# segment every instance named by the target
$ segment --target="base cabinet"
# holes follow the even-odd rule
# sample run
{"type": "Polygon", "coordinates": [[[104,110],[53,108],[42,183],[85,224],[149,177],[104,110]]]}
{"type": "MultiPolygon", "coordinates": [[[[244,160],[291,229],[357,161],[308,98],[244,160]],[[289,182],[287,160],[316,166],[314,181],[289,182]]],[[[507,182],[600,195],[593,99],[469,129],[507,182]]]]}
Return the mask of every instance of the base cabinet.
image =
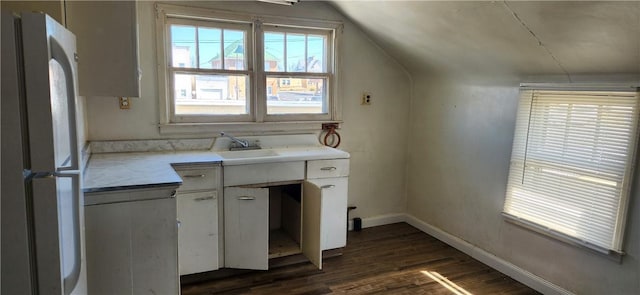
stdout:
{"type": "Polygon", "coordinates": [[[307,168],[306,183],[320,189],[320,195],[322,207],[321,225],[321,246],[322,250],[326,250],[340,248],[346,246],[347,229],[348,186],[349,164],[349,159],[332,159],[328,160],[307,161],[307,168]]]}
{"type": "Polygon", "coordinates": [[[114,199],[126,199],[130,200],[114,203],[98,203],[85,206],[85,227],[86,239],[88,294],[179,294],[177,246],[176,199],[171,197],[173,189],[169,190],[133,192],[127,191],[95,195],[87,194],[87,199],[96,198],[103,200],[114,199]]]}
{"type": "Polygon", "coordinates": [[[174,166],[174,168],[183,181],[182,185],[178,188],[176,197],[177,201],[177,215],[179,224],[178,239],[179,275],[186,275],[216,270],[223,266],[222,252],[224,247],[222,243],[223,237],[223,229],[222,214],[218,212],[222,208],[221,191],[221,169],[218,164],[183,164],[174,166]]]}

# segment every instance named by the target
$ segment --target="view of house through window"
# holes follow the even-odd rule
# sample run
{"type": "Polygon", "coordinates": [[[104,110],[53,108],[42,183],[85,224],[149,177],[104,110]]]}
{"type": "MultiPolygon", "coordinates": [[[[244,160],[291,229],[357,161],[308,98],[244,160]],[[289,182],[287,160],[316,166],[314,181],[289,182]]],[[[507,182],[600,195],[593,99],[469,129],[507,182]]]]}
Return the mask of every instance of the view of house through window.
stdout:
{"type": "Polygon", "coordinates": [[[246,39],[246,32],[238,30],[210,27],[183,25],[171,25],[170,33],[171,39],[171,56],[173,72],[173,83],[175,110],[175,115],[188,115],[199,114],[203,115],[238,114],[245,114],[249,113],[248,94],[248,75],[241,72],[247,69],[247,61],[245,57],[246,39]]]}
{"type": "Polygon", "coordinates": [[[266,84],[267,114],[312,113],[326,113],[326,103],[327,97],[326,88],[328,75],[326,64],[326,56],[327,36],[320,35],[265,31],[264,36],[264,68],[267,73],[266,84]],[[282,76],[283,72],[287,75],[282,76]]]}
{"type": "Polygon", "coordinates": [[[164,20],[157,21],[165,28],[159,38],[165,38],[167,48],[159,48],[159,56],[165,56],[166,70],[159,80],[166,96],[164,101],[167,114],[165,122],[175,123],[298,121],[332,120],[337,116],[331,105],[335,99],[335,32],[340,24],[321,21],[306,21],[282,18],[271,20],[248,16],[219,14],[214,10],[172,7],[162,7],[164,20]],[[191,17],[190,13],[198,14],[191,17]]]}

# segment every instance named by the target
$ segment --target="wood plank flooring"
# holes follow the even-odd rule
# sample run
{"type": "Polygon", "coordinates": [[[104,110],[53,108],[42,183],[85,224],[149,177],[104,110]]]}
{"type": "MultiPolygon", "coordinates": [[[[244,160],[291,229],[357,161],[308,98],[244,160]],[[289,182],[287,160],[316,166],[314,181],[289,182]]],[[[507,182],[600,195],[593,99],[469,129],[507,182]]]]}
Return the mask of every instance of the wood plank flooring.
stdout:
{"type": "Polygon", "coordinates": [[[434,238],[405,223],[388,225],[364,229],[360,232],[348,232],[348,244],[342,256],[330,258],[324,261],[323,270],[317,270],[311,263],[304,263],[282,267],[266,271],[257,271],[226,278],[182,286],[182,295],[209,294],[303,294],[307,295],[322,294],[454,294],[458,295],[481,294],[540,294],[535,291],[434,238]]]}

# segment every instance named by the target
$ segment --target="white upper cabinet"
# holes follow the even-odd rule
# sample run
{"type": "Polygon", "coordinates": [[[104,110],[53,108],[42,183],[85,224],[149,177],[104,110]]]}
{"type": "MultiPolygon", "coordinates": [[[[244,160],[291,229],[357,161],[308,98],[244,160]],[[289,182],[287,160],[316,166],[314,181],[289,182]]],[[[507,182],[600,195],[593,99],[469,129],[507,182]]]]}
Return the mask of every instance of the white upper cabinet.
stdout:
{"type": "Polygon", "coordinates": [[[54,19],[59,23],[65,25],[65,12],[64,5],[63,1],[0,1],[0,7],[2,11],[10,11],[18,13],[21,12],[41,12],[46,14],[50,16],[54,19]]]}
{"type": "Polygon", "coordinates": [[[67,28],[76,35],[77,42],[79,81],[79,94],[85,96],[140,97],[137,35],[138,31],[135,1],[66,1],[66,16],[67,28]]]}

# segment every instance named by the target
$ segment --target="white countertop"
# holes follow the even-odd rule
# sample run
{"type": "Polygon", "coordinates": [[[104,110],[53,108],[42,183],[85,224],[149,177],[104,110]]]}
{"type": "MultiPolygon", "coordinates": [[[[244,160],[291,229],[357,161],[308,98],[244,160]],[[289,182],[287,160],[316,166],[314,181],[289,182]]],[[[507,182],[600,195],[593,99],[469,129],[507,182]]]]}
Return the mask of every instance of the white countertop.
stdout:
{"type": "Polygon", "coordinates": [[[303,147],[294,147],[263,149],[258,151],[268,151],[272,155],[264,156],[233,158],[225,158],[221,156],[227,153],[244,153],[223,151],[219,154],[215,151],[183,151],[161,152],[110,153],[93,154],[90,159],[84,175],[84,189],[85,193],[97,192],[181,184],[182,180],[173,168],[171,164],[220,164],[224,166],[314,160],[349,158],[349,153],[339,150],[321,146],[307,146],[303,147]]]}
{"type": "Polygon", "coordinates": [[[148,152],[126,153],[113,153],[93,154],[88,163],[84,176],[84,189],[85,193],[100,191],[106,191],[128,189],[156,186],[181,184],[182,180],[170,164],[195,163],[207,163],[216,164],[221,163],[222,159],[215,153],[207,151],[186,151],[184,152],[148,152]]]}

